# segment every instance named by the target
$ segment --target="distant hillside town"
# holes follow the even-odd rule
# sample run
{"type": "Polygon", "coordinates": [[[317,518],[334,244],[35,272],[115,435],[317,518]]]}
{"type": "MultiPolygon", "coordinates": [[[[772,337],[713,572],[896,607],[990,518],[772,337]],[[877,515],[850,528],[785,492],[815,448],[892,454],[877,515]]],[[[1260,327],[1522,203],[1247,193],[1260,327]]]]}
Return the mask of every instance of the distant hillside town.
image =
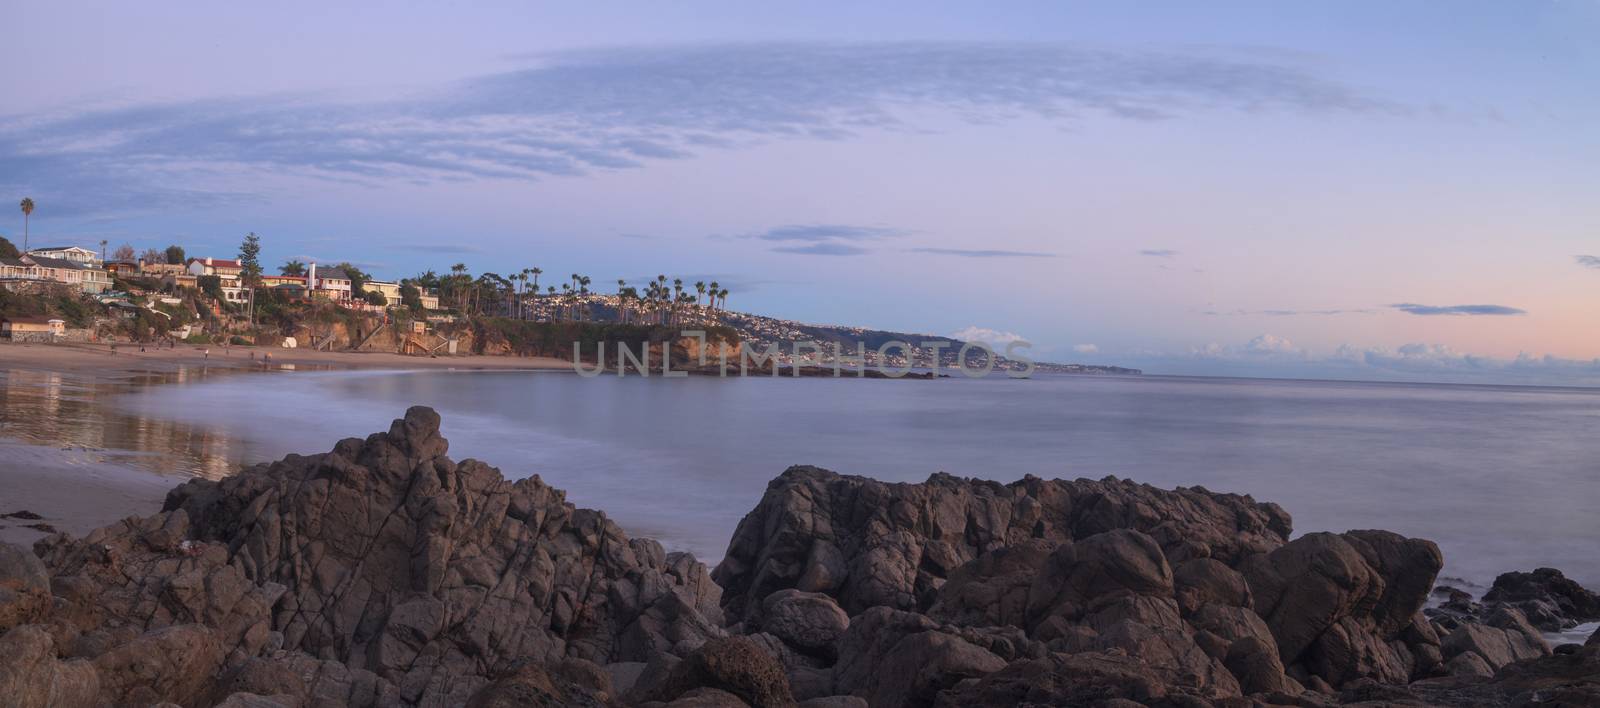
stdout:
{"type": "MultiPolygon", "coordinates": [[[[262,239],[253,233],[245,235],[236,254],[192,254],[179,244],[139,251],[127,243],[107,253],[107,246],[57,245],[20,249],[0,237],[0,336],[14,340],[265,345],[327,349],[391,349],[400,353],[432,355],[483,352],[568,356],[570,345],[515,323],[555,323],[595,325],[579,336],[589,341],[622,334],[602,329],[610,325],[640,328],[715,328],[720,339],[742,341],[755,351],[772,351],[780,365],[846,363],[889,368],[988,367],[988,350],[949,337],[805,323],[728,310],[729,289],[716,281],[689,283],[663,275],[636,285],[617,279],[613,293],[596,292],[591,278],[575,272],[554,282],[537,266],[508,273],[472,273],[459,262],[443,273],[431,270],[406,278],[384,281],[350,263],[286,262],[269,272],[261,263],[262,239]]],[[[1035,362],[1033,370],[1060,373],[1139,373],[1118,367],[1035,362]]],[[[1003,350],[995,354],[994,370],[1021,371],[1028,361],[1007,359],[1003,350]]]]}

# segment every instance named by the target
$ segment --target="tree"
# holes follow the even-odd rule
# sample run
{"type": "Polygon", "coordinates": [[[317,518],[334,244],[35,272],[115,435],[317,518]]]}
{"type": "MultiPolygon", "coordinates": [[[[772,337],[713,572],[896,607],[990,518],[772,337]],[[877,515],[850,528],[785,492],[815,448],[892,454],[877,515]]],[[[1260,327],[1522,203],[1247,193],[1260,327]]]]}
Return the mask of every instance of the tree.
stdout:
{"type": "Polygon", "coordinates": [[[307,267],[304,262],[297,260],[291,260],[279,267],[280,275],[291,276],[307,276],[307,267]]]}
{"type": "Polygon", "coordinates": [[[165,262],[165,256],[161,250],[154,248],[148,248],[139,256],[139,260],[146,264],[155,264],[165,262]]]}
{"type": "Polygon", "coordinates": [[[29,247],[29,220],[35,208],[35,203],[30,197],[24,197],[20,203],[20,208],[25,217],[25,237],[23,250],[26,251],[29,247]]]}
{"type": "Polygon", "coordinates": [[[421,293],[418,287],[409,282],[403,281],[401,288],[401,299],[403,305],[414,313],[419,313],[424,309],[421,299],[421,293]]]}
{"type": "Polygon", "coordinates": [[[181,247],[176,245],[169,245],[165,250],[165,259],[167,264],[172,265],[181,265],[185,262],[186,258],[185,250],[181,247]]]}
{"type": "Polygon", "coordinates": [[[239,260],[241,267],[241,278],[245,287],[249,290],[251,299],[250,306],[250,320],[253,326],[255,319],[255,310],[254,305],[255,289],[259,283],[262,270],[259,262],[260,240],[256,234],[249,232],[240,246],[239,255],[239,260]]]}
{"type": "Polygon", "coordinates": [[[112,255],[112,259],[118,261],[125,261],[129,262],[133,261],[138,257],[134,248],[131,244],[124,243],[115,250],[112,255]]]}
{"type": "Polygon", "coordinates": [[[20,257],[20,253],[17,249],[14,244],[4,237],[0,237],[0,257],[16,259],[20,257]]]}
{"type": "Polygon", "coordinates": [[[380,292],[375,290],[364,292],[360,296],[369,304],[379,306],[388,306],[387,298],[380,292]]]}

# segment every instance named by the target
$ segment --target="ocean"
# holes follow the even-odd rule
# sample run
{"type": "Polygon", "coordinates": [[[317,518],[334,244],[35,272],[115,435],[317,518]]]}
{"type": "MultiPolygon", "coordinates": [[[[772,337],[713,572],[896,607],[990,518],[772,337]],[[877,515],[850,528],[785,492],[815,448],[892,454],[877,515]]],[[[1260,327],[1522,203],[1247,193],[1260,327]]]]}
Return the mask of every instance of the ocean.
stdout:
{"type": "Polygon", "coordinates": [[[1293,515],[1296,533],[1378,528],[1435,540],[1446,554],[1444,576],[1482,587],[1500,572],[1552,566],[1593,587],[1600,583],[1600,390],[1145,376],[1081,376],[921,380],[581,377],[561,372],[349,371],[213,375],[177,384],[139,385],[101,397],[97,406],[133,432],[102,441],[105,446],[133,448],[129,462],[176,473],[216,476],[245,463],[330,449],[338,439],[383,430],[411,404],[439,409],[454,458],[478,457],[513,479],[538,474],[578,505],[602,510],[628,530],[716,563],[741,516],[755,506],[768,481],[793,464],[808,464],[889,481],[920,481],[937,471],[984,479],[1124,477],[1165,488],[1197,485],[1279,503],[1293,515]]]}

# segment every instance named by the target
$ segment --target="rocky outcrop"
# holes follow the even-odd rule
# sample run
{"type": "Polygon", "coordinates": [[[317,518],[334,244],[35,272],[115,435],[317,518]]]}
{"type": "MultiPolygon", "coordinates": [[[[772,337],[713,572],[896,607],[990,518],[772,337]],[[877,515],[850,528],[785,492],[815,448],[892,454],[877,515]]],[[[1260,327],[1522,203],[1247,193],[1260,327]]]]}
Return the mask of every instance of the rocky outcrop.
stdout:
{"type": "Polygon", "coordinates": [[[26,550],[0,545],[0,695],[7,706],[525,706],[926,706],[1051,705],[1154,706],[1591,704],[1600,697],[1600,639],[1550,650],[1528,610],[1571,619],[1584,616],[1591,595],[1553,570],[1508,575],[1482,604],[1446,591],[1444,605],[1422,611],[1443,560],[1433,543],[1376,530],[1290,536],[1290,517],[1275,505],[1199,489],[1162,490],[1119,480],[1023,480],[1009,485],[937,475],[924,484],[890,484],[797,467],[778,478],[736,532],[726,559],[713,574],[691,557],[625,534],[602,513],[576,508],[536,477],[512,482],[481,462],[449,460],[436,413],[416,407],[384,433],[340,442],[332,452],[252,467],[222,481],[190,481],[169,494],[163,512],[110,525],[81,539],[55,535],[26,550]]]}
{"type": "MultiPolygon", "coordinates": [[[[414,407],[386,433],[340,442],[332,452],[252,467],[221,481],[192,480],[169,493],[163,513],[101,529],[80,540],[57,535],[38,544],[60,606],[48,620],[59,654],[88,659],[99,676],[99,700],[119,704],[169,701],[191,706],[214,700],[216,677],[292,671],[315,678],[304,690],[350,705],[456,705],[522,667],[582,659],[595,665],[692,652],[708,639],[722,636],[719,591],[704,566],[685,554],[667,554],[655,541],[629,538],[601,512],[575,508],[537,477],[511,482],[480,461],[450,461],[435,412],[414,407]]],[[[27,619],[26,602],[5,603],[27,619]]]]}
{"type": "Polygon", "coordinates": [[[1504,605],[1521,611],[1534,626],[1544,631],[1555,632],[1587,622],[1600,620],[1600,595],[1590,591],[1564,576],[1560,570],[1549,568],[1539,568],[1531,572],[1508,572],[1497,577],[1492,587],[1482,598],[1484,605],[1493,608],[1504,605]]]}
{"type": "Polygon", "coordinates": [[[925,611],[954,571],[988,551],[1014,546],[1033,539],[1059,543],[1118,529],[1138,530],[1150,536],[1168,557],[1181,561],[1209,557],[1229,563],[1281,546],[1290,532],[1290,517],[1279,507],[1243,496],[1211,493],[1199,488],[1166,491],[1122,480],[1047,481],[1032,477],[1007,485],[936,474],[923,484],[895,484],[839,474],[813,467],[792,467],[771,483],[757,508],[738,525],[726,556],[713,575],[725,591],[725,608],[735,620],[759,620],[765,596],[789,588],[832,595],[852,615],[874,606],[925,611]]]}

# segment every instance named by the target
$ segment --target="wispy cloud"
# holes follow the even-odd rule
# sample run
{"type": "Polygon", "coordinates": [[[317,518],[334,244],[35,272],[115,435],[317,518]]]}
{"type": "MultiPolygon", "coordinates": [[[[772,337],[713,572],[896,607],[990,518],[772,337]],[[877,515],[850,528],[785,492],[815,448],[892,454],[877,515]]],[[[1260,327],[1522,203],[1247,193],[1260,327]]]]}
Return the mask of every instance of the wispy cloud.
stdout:
{"type": "Polygon", "coordinates": [[[926,247],[905,249],[917,253],[975,258],[1053,258],[1058,256],[1052,253],[990,249],[982,249],[978,250],[926,247]]]}
{"type": "Polygon", "coordinates": [[[821,242],[798,246],[786,246],[770,249],[775,252],[805,255],[846,256],[865,255],[870,250],[847,243],[829,242],[821,242]]]}
{"type": "Polygon", "coordinates": [[[829,224],[811,224],[809,225],[789,225],[776,227],[760,233],[751,235],[750,238],[771,241],[800,241],[807,242],[842,241],[870,241],[902,235],[903,231],[884,227],[829,224]]]}
{"type": "Polygon", "coordinates": [[[1579,265],[1590,268],[1600,269],[1600,256],[1588,255],[1578,255],[1574,256],[1575,260],[1579,265]]]}
{"type": "Polygon", "coordinates": [[[1175,250],[1165,249],[1146,249],[1138,251],[1140,255],[1150,257],[1169,258],[1177,256],[1179,252],[1175,250]]]}
{"type": "Polygon", "coordinates": [[[1229,311],[1207,310],[1200,313],[1209,316],[1263,316],[1280,317],[1303,316],[1328,316],[1352,314],[1374,314],[1380,311],[1372,309],[1309,309],[1305,310],[1289,309],[1270,309],[1254,310],[1238,309],[1229,311]]]}
{"type": "Polygon", "coordinates": [[[1434,306],[1411,303],[1399,303],[1388,306],[1412,315],[1431,316],[1514,316],[1528,314],[1525,310],[1507,306],[1488,304],[1442,306],[1434,306]]]}
{"type": "Polygon", "coordinates": [[[930,109],[981,122],[1031,115],[1065,123],[1096,115],[1133,120],[1165,120],[1217,110],[1331,113],[1392,113],[1402,109],[1332,80],[1264,57],[1095,50],[1067,44],[912,42],[685,46],[598,50],[529,56],[531,67],[472,78],[402,98],[363,101],[312,96],[198,100],[14,117],[0,124],[0,191],[25,186],[60,215],[206,208],[265,198],[262,185],[290,177],[370,184],[475,179],[527,180],[621,169],[780,139],[842,140],[869,130],[913,130],[904,116],[930,109]]]}

